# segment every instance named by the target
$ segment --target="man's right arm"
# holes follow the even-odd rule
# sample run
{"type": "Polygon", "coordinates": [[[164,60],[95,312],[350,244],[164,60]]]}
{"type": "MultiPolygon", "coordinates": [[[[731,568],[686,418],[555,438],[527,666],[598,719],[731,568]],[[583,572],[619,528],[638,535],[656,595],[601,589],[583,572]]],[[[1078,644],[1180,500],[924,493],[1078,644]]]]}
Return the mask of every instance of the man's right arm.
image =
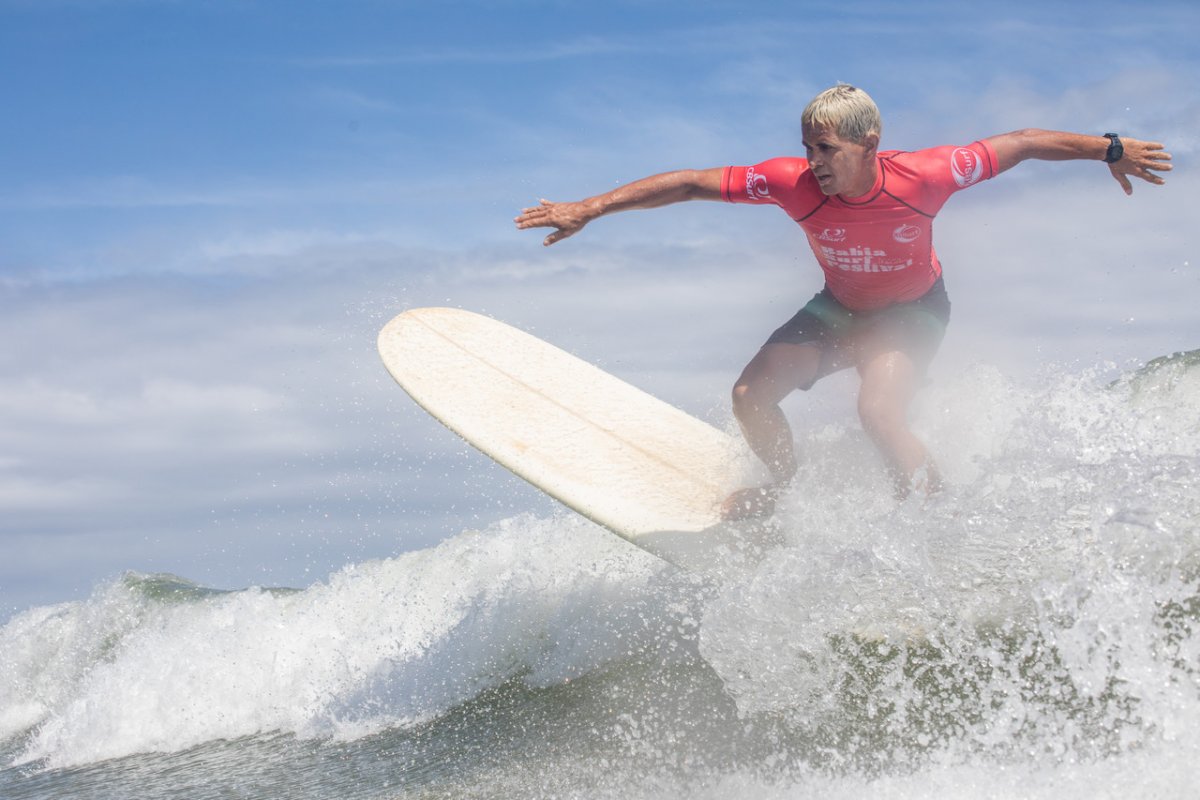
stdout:
{"type": "Polygon", "coordinates": [[[557,229],[545,238],[543,244],[548,246],[576,233],[593,220],[604,215],[626,210],[652,208],[693,200],[722,200],[722,167],[702,170],[681,170],[654,175],[619,187],[609,192],[580,201],[557,203],[542,199],[538,206],[527,208],[514,220],[518,229],[549,227],[557,229]]]}

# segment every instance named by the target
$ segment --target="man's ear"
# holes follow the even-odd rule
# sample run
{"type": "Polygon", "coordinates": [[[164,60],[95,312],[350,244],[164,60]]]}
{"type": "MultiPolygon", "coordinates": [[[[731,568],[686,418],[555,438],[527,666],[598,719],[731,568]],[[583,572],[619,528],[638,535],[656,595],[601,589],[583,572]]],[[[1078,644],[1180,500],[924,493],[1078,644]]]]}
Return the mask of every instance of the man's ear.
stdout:
{"type": "Polygon", "coordinates": [[[873,132],[868,134],[863,138],[862,143],[866,151],[863,155],[873,158],[877,152],[878,147],[880,140],[879,134],[873,132]]]}

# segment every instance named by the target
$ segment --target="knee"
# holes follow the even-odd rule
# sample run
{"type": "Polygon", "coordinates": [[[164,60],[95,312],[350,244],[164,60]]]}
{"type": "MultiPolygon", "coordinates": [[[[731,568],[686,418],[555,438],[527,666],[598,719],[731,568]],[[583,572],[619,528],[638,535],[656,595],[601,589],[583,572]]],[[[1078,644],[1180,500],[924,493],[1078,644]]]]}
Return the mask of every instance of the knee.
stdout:
{"type": "Polygon", "coordinates": [[[778,405],[781,399],[775,389],[773,382],[757,382],[740,380],[732,389],[731,398],[733,408],[735,413],[754,412],[773,407],[778,405]]]}
{"type": "Polygon", "coordinates": [[[753,411],[759,407],[759,401],[751,385],[748,382],[740,381],[733,387],[731,394],[731,400],[733,409],[736,415],[740,415],[746,412],[753,411]]]}

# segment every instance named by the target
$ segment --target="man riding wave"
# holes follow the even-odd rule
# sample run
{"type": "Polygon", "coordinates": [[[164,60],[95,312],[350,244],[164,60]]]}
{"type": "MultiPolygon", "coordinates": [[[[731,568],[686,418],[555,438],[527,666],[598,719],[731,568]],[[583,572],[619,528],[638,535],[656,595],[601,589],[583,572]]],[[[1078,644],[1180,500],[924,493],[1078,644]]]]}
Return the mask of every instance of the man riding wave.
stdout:
{"type": "Polygon", "coordinates": [[[672,171],[648,177],[585,200],[559,203],[543,200],[514,219],[518,228],[553,227],[543,243],[548,246],[573,235],[597,217],[625,210],[653,208],[690,200],[710,200],[779,206],[802,228],[825,278],[825,287],[770,337],[743,370],[732,391],[733,411],[750,448],[772,473],[770,484],[738,490],[724,501],[722,515],[730,519],[772,514],[777,497],[798,471],[792,433],[779,403],[794,390],[808,390],[821,377],[853,366],[859,373],[858,413],[864,427],[883,457],[898,496],[937,490],[942,483],[934,461],[907,424],[908,406],[942,340],[951,312],[932,236],[932,220],[952,194],[988,180],[1026,160],[1102,160],[1127,194],[1132,194],[1131,176],[1159,185],[1165,182],[1156,172],[1171,170],[1170,157],[1161,144],[1107,134],[1102,137],[1032,128],[999,135],[962,146],[944,146],[913,152],[879,151],[882,123],[877,106],[863,90],[842,83],[818,94],[800,117],[805,157],[774,158],[751,166],[672,171]]]}

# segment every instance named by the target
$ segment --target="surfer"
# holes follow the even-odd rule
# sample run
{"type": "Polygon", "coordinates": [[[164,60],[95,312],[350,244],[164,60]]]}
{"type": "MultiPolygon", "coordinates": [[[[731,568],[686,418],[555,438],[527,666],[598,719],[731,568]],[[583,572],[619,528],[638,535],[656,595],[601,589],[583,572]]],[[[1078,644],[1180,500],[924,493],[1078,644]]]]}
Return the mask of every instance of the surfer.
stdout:
{"type": "Polygon", "coordinates": [[[1017,130],[962,146],[943,146],[914,152],[879,151],[882,124],[878,108],[866,91],[842,83],[817,95],[802,112],[801,125],[805,157],[774,158],[756,165],[675,171],[651,176],[579,202],[541,201],[515,218],[517,228],[554,228],[544,241],[547,247],[577,233],[595,218],[624,210],[654,208],[691,199],[778,205],[802,227],[825,278],[825,287],[768,338],[737,379],[732,396],[734,414],[752,451],[771,470],[771,484],[734,491],[721,508],[726,519],[773,514],[776,499],[798,471],[792,433],[779,403],[793,391],[810,389],[823,376],[852,366],[859,372],[858,415],[883,457],[899,498],[914,491],[935,492],[942,484],[935,463],[906,421],[909,404],[943,338],[951,309],[932,239],[932,219],[952,194],[1000,174],[1026,160],[1103,160],[1126,194],[1132,194],[1131,177],[1162,185],[1161,172],[1171,170],[1170,157],[1161,144],[1107,134],[1100,136],[1034,129],[1017,130]]]}

